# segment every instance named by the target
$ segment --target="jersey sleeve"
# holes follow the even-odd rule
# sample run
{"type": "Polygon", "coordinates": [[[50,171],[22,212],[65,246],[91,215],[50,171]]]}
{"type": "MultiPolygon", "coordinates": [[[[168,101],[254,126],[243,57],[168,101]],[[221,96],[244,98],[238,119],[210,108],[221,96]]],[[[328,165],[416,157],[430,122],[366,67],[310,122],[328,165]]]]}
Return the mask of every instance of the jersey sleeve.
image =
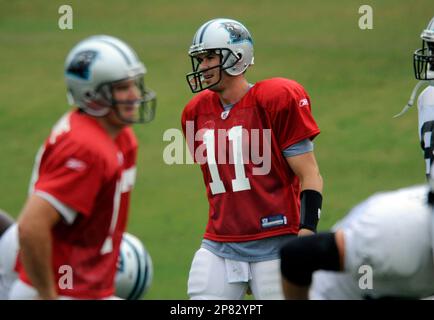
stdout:
{"type": "Polygon", "coordinates": [[[104,178],[104,164],[97,154],[81,146],[70,141],[63,141],[52,145],[47,145],[41,160],[37,179],[34,186],[34,193],[43,192],[52,196],[65,205],[85,215],[90,215],[97,195],[102,185],[104,178]]]}
{"type": "Polygon", "coordinates": [[[280,80],[271,87],[267,88],[268,92],[265,97],[265,104],[268,104],[267,108],[271,114],[271,122],[273,132],[276,136],[277,140],[282,151],[288,147],[305,139],[313,140],[320,132],[311,112],[311,104],[309,96],[301,85],[294,81],[279,79],[280,80]]]}

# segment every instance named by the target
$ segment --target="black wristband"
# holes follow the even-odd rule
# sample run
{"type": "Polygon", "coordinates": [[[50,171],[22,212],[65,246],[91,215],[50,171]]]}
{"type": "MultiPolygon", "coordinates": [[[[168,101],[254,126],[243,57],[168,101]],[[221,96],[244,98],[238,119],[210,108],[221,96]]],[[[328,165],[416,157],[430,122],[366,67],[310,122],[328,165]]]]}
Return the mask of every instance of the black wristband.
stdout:
{"type": "Polygon", "coordinates": [[[434,206],[434,193],[433,191],[429,191],[428,196],[428,203],[430,206],[434,206]]]}
{"type": "Polygon", "coordinates": [[[319,220],[322,204],[322,195],[318,191],[312,190],[303,190],[300,195],[301,200],[300,215],[300,229],[304,228],[316,232],[317,225],[319,220]]]}

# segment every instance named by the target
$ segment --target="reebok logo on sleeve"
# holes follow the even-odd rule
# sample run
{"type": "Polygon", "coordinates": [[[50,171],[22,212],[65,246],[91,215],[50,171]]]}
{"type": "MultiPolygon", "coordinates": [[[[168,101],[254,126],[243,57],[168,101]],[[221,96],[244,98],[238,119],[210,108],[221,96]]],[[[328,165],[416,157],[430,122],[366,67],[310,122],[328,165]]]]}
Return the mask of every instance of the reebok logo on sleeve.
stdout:
{"type": "Polygon", "coordinates": [[[85,170],[87,168],[87,164],[84,162],[78,159],[74,158],[69,158],[65,164],[65,167],[72,170],[80,172],[85,170]]]}

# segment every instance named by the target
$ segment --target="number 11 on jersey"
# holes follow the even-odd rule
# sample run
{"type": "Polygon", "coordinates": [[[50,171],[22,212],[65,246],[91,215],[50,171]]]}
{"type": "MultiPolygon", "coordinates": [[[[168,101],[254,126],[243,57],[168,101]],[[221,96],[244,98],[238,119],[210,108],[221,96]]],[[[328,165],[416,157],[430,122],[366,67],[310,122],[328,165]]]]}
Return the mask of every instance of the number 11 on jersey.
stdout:
{"type": "MultiPolygon", "coordinates": [[[[243,133],[242,126],[235,126],[230,129],[228,133],[228,138],[232,143],[235,172],[235,179],[232,179],[232,188],[233,192],[243,191],[252,189],[251,188],[249,180],[246,176],[243,160],[242,135],[243,133]]],[[[205,132],[203,136],[203,141],[206,146],[207,156],[207,162],[212,182],[210,182],[210,186],[212,194],[218,194],[226,192],[223,182],[220,177],[216,160],[215,151],[215,129],[210,129],[205,132]]]]}

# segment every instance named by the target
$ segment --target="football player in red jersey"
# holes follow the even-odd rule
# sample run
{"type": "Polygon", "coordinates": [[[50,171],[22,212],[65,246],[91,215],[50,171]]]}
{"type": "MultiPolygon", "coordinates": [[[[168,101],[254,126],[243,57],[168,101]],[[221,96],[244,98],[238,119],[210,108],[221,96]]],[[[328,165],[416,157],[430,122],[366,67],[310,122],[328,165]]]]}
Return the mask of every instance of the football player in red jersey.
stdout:
{"type": "Polygon", "coordinates": [[[63,116],[57,123],[37,155],[28,199],[20,215],[18,222],[19,245],[21,251],[18,266],[19,278],[12,287],[10,297],[14,299],[38,298],[47,299],[66,298],[89,299],[107,299],[114,295],[114,279],[121,240],[126,226],[131,190],[135,182],[137,145],[136,137],[130,127],[131,123],[151,121],[154,115],[155,94],[144,87],[143,78],[147,70],[133,50],[125,42],[110,36],[93,36],[77,44],[67,56],[65,64],[65,75],[70,103],[77,107],[63,116]]]}
{"type": "MultiPolygon", "coordinates": [[[[117,270],[115,278],[115,296],[121,299],[136,300],[142,298],[147,292],[152,284],[153,276],[153,270],[152,257],[140,239],[132,234],[124,232],[122,239],[117,265],[117,270]]],[[[15,270],[15,266],[18,258],[19,252],[17,225],[11,215],[0,209],[0,300],[4,300],[8,299],[11,288],[18,276],[15,270]]]]}
{"type": "Polygon", "coordinates": [[[254,62],[252,36],[240,22],[229,19],[214,19],[203,24],[196,33],[189,51],[194,72],[187,74],[187,82],[194,93],[199,92],[186,106],[182,114],[182,127],[191,152],[196,162],[200,163],[209,202],[209,218],[201,247],[194,256],[188,280],[188,293],[191,299],[242,299],[249,288],[256,299],[283,299],[281,287],[279,249],[286,240],[292,236],[310,234],[316,232],[322,201],[322,180],[314,154],[312,141],[320,132],[311,113],[310,98],[302,86],[295,81],[282,78],[274,78],[250,84],[245,76],[246,69],[254,62]]]}

